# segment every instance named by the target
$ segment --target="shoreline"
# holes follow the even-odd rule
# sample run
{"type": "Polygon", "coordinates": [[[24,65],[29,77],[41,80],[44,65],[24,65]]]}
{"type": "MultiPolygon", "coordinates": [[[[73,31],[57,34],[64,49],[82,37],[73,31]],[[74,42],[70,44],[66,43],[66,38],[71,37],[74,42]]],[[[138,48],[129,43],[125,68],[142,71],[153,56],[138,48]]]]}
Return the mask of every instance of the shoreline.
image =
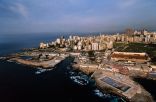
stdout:
{"type": "MultiPolygon", "coordinates": [[[[125,76],[126,78],[124,78],[130,81],[130,83],[129,84],[131,85],[131,84],[134,84],[134,86],[137,85],[136,87],[138,87],[138,88],[136,88],[138,90],[138,92],[136,92],[136,94],[133,95],[133,97],[130,98],[130,97],[128,98],[127,96],[129,95],[127,94],[127,96],[126,96],[126,94],[122,93],[122,91],[120,93],[119,90],[117,91],[116,88],[111,87],[109,85],[102,83],[99,79],[99,77],[102,77],[105,76],[105,75],[108,77],[109,76],[109,74],[108,75],[106,75],[107,72],[106,71],[100,70],[96,68],[93,68],[91,69],[89,67],[88,68],[86,67],[86,68],[81,68],[76,65],[72,65],[73,69],[78,70],[88,75],[90,75],[91,78],[93,78],[95,81],[96,82],[96,85],[101,91],[106,91],[110,93],[111,93],[118,95],[121,97],[125,98],[127,100],[131,102],[134,102],[135,100],[138,100],[138,102],[154,102],[153,98],[152,97],[151,94],[144,89],[140,84],[134,81],[134,80],[127,76],[125,76]],[[100,73],[105,73],[106,74],[100,75],[100,73]],[[95,73],[99,73],[99,74],[95,74],[95,73]],[[144,99],[141,101],[140,99],[144,99]],[[139,90],[138,89],[139,88],[139,90]],[[141,90],[139,91],[139,90],[141,90]],[[145,97],[147,97],[145,98],[145,97]],[[140,101],[139,100],[140,100],[140,101]],[[145,100],[146,100],[146,101],[145,100]],[[148,100],[148,101],[147,101],[148,100]]],[[[114,74],[112,72],[108,72],[108,73],[114,74]]],[[[122,76],[121,74],[119,74],[120,75],[122,76]]],[[[125,82],[123,82],[125,84],[125,82]]],[[[118,74],[118,73],[115,73],[118,74]]],[[[112,76],[115,77],[112,75],[112,76]]],[[[120,81],[119,82],[120,82],[120,81]]],[[[121,81],[122,82],[122,81],[121,81]]],[[[133,85],[132,85],[133,86],[133,85]]]]}
{"type": "MultiPolygon", "coordinates": [[[[15,56],[11,57],[13,56],[5,57],[1,60],[5,60],[11,62],[9,61],[19,63],[25,65],[35,67],[41,67],[43,69],[50,69],[54,67],[58,64],[64,60],[68,57],[68,55],[64,55],[56,56],[50,59],[44,60],[39,61],[41,60],[32,60],[31,58],[29,59],[23,59],[22,56],[19,56],[17,55],[15,56]]],[[[29,57],[31,56],[27,56],[25,57],[29,57]]]]}

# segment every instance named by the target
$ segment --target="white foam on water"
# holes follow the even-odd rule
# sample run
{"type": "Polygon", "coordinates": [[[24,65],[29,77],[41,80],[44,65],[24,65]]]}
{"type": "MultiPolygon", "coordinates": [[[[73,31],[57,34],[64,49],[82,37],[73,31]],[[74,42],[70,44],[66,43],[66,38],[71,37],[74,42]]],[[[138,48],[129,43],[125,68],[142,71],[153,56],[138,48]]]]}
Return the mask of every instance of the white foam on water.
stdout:
{"type": "Polygon", "coordinates": [[[80,76],[71,76],[70,79],[71,79],[76,83],[80,85],[88,85],[89,81],[87,79],[80,76]]]}
{"type": "Polygon", "coordinates": [[[37,72],[36,70],[35,74],[39,74],[49,71],[53,70],[51,69],[49,69],[37,68],[37,72]]]}
{"type": "Polygon", "coordinates": [[[95,95],[99,96],[100,97],[104,97],[104,95],[101,91],[100,93],[100,90],[96,89],[94,90],[93,90],[95,95]]]}
{"type": "MultiPolygon", "coordinates": [[[[14,62],[11,60],[6,60],[9,62],[14,62]]],[[[18,64],[18,63],[17,62],[17,64],[18,64]]]]}

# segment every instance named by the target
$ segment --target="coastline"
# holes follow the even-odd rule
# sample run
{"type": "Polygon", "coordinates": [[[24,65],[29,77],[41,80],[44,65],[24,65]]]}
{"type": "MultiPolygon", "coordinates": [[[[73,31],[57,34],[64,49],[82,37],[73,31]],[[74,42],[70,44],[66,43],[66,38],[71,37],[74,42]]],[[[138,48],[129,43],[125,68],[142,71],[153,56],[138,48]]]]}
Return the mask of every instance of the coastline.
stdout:
{"type": "MultiPolygon", "coordinates": [[[[66,39],[62,37],[57,39],[56,41],[48,43],[40,43],[40,48],[33,48],[23,49],[24,51],[17,53],[11,55],[6,57],[0,57],[1,60],[5,60],[18,63],[29,66],[32,66],[33,68],[40,67],[44,70],[45,69],[51,69],[53,68],[67,57],[70,56],[77,58],[78,62],[77,64],[72,64],[73,68],[73,69],[78,70],[92,77],[96,82],[98,88],[103,91],[107,91],[111,93],[116,94],[129,100],[136,100],[144,96],[149,98],[150,102],[152,102],[152,97],[141,85],[137,85],[137,83],[132,79],[131,78],[135,77],[139,77],[147,79],[149,78],[148,76],[151,71],[155,74],[156,74],[155,68],[150,66],[150,60],[146,60],[146,57],[150,57],[148,56],[144,56],[146,53],[143,54],[141,53],[124,52],[125,55],[123,57],[122,52],[118,52],[113,49],[113,45],[112,41],[107,41],[106,48],[105,50],[98,50],[99,42],[95,42],[93,47],[91,44],[83,46],[82,42],[79,40],[85,41],[82,39],[88,39],[84,37],[75,36],[70,38],[66,40],[66,39]],[[131,85],[131,88],[135,87],[139,88],[133,91],[135,91],[132,96],[127,95],[129,94],[124,94],[120,88],[113,87],[106,82],[101,82],[102,78],[106,77],[106,76],[110,78],[109,80],[113,81],[113,83],[125,86],[131,85]],[[129,80],[129,82],[125,82],[115,78],[117,76],[114,75],[119,75],[120,76],[125,75],[125,79],[124,76],[123,79],[129,80]],[[94,74],[98,71],[99,71],[106,74],[101,74],[100,79],[98,79],[98,75],[94,74]],[[109,70],[111,74],[116,74],[111,76],[107,75],[107,74],[108,69],[109,70]],[[73,47],[72,43],[73,41],[77,41],[73,47]],[[112,57],[113,52],[115,55],[116,53],[116,58],[112,57]],[[118,59],[118,56],[120,55],[121,53],[122,57],[118,59]],[[30,58],[26,58],[26,59],[23,57],[32,57],[30,58]],[[139,61],[137,57],[140,57],[139,61]],[[94,47],[95,49],[91,48],[94,47]],[[115,81],[113,80],[116,79],[115,81]],[[141,58],[141,62],[140,61],[141,58]]],[[[105,36],[100,36],[96,38],[102,37],[105,38],[105,36]]],[[[154,76],[153,78],[151,77],[154,81],[154,76]]]]}
{"type": "MultiPolygon", "coordinates": [[[[93,67],[95,68],[84,67],[86,68],[80,67],[79,66],[75,64],[76,65],[72,65],[72,66],[74,70],[78,70],[88,75],[90,75],[90,77],[94,79],[96,83],[96,86],[103,92],[107,91],[108,93],[112,93],[124,98],[125,99],[128,101],[133,102],[137,100],[137,102],[154,102],[154,101],[150,93],[145,90],[141,85],[136,82],[134,82],[132,78],[130,78],[127,76],[122,75],[118,73],[116,73],[116,75],[123,76],[123,80],[129,80],[129,85],[133,84],[132,85],[132,86],[134,85],[135,86],[136,84],[136,89],[134,88],[135,89],[136,93],[132,93],[134,94],[130,97],[126,97],[132,94],[127,95],[125,94],[121,92],[123,91],[119,92],[119,90],[115,90],[117,89],[112,87],[107,84],[101,83],[103,82],[99,80],[103,77],[106,76],[107,76],[107,77],[111,75],[111,76],[115,78],[114,73],[107,71],[109,72],[93,67]],[[136,91],[137,88],[138,91],[136,91]],[[108,73],[110,74],[107,74],[108,73]]],[[[126,83],[124,82],[123,82],[124,84],[126,83]]]]}

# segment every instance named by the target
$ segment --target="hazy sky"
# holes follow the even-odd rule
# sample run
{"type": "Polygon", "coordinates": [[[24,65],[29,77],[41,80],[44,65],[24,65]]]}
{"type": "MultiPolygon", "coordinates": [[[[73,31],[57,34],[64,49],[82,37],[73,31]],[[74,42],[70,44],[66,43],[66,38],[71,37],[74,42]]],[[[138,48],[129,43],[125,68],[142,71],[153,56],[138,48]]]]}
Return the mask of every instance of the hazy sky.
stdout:
{"type": "Polygon", "coordinates": [[[156,0],[0,0],[0,34],[3,33],[21,33],[21,35],[24,31],[26,33],[37,32],[100,32],[104,32],[121,31],[128,27],[137,28],[147,28],[151,30],[155,30],[156,32],[156,0]]]}

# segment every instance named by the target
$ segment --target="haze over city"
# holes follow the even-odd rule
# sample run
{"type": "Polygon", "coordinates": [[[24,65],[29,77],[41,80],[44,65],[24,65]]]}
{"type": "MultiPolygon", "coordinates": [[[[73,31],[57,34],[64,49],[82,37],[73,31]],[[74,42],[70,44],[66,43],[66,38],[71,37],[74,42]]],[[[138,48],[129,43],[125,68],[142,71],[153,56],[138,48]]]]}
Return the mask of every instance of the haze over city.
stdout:
{"type": "Polygon", "coordinates": [[[0,0],[0,102],[29,102],[33,101],[54,102],[133,102],[156,102],[156,92],[155,88],[156,84],[156,12],[155,14],[156,6],[156,0],[0,0]]]}
{"type": "Polygon", "coordinates": [[[93,0],[0,0],[0,34],[17,34],[15,33],[21,34],[25,33],[52,32],[118,32],[122,31],[127,28],[132,28],[136,29],[145,28],[149,29],[151,31],[155,31],[156,29],[156,23],[155,25],[156,19],[156,12],[155,14],[156,5],[155,7],[156,1],[154,0],[97,0],[99,1],[93,0]]]}

